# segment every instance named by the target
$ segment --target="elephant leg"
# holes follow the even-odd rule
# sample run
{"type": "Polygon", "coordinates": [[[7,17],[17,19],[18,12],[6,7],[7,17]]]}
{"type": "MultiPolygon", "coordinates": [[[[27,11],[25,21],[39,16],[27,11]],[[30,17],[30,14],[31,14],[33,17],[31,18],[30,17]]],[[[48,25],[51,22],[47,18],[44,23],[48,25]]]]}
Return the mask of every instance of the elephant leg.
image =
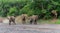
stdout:
{"type": "Polygon", "coordinates": [[[34,23],[33,22],[33,20],[30,20],[30,24],[34,23]]]}
{"type": "Polygon", "coordinates": [[[34,24],[37,24],[37,20],[34,20],[34,24]]]}
{"type": "Polygon", "coordinates": [[[27,23],[24,21],[26,20],[22,21],[22,25],[23,24],[27,23]]]}
{"type": "Polygon", "coordinates": [[[11,25],[11,19],[9,22],[9,25],[11,25]]]}
{"type": "Polygon", "coordinates": [[[15,20],[12,20],[12,21],[16,26],[15,20]]]}

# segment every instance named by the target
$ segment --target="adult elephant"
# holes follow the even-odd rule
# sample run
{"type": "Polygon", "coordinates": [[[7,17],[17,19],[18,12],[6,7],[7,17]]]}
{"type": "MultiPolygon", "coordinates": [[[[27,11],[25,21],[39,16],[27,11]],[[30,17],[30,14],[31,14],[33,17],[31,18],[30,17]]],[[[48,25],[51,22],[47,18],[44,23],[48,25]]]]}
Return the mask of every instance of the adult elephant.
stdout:
{"type": "Polygon", "coordinates": [[[21,16],[22,24],[25,24],[28,17],[27,14],[22,14],[21,16]]]}

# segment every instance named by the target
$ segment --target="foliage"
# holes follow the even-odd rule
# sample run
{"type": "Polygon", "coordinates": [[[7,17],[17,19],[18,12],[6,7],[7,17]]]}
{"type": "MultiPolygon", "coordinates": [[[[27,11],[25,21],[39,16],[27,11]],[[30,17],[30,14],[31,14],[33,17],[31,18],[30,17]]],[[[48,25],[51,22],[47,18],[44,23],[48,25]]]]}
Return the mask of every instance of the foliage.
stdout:
{"type": "Polygon", "coordinates": [[[48,19],[52,18],[51,13],[52,10],[57,10],[58,16],[59,18],[60,14],[59,16],[60,12],[60,0],[56,1],[58,0],[0,0],[0,16],[4,16],[5,17],[9,15],[11,16],[12,15],[17,16],[23,14],[23,13],[28,15],[29,16],[34,15],[34,14],[39,16],[40,19],[41,17],[46,19],[48,19]],[[44,17],[42,17],[42,16],[43,16],[44,17]]]}

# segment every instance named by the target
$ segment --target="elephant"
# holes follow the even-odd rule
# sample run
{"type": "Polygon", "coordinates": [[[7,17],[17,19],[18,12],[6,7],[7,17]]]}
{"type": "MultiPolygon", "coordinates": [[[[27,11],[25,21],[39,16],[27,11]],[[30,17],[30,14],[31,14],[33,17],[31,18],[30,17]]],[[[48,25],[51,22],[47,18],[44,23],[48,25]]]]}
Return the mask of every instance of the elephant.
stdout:
{"type": "Polygon", "coordinates": [[[10,16],[8,17],[9,21],[9,24],[10,26],[12,21],[15,25],[16,24],[15,21],[15,16],[10,16]]]}
{"type": "Polygon", "coordinates": [[[30,24],[35,23],[33,24],[37,24],[38,16],[37,15],[34,15],[30,16],[30,24]]]}

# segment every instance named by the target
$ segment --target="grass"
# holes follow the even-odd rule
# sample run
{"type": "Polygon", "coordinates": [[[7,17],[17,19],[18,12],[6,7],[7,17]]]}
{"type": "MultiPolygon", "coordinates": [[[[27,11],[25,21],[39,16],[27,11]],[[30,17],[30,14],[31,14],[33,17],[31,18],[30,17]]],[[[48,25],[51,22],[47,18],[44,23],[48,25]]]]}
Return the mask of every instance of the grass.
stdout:
{"type": "Polygon", "coordinates": [[[60,24],[60,19],[56,19],[52,20],[53,19],[47,20],[41,20],[43,19],[37,21],[39,22],[37,23],[42,24],[60,24]]]}
{"type": "Polygon", "coordinates": [[[60,19],[58,19],[55,24],[60,24],[60,19]]]}

